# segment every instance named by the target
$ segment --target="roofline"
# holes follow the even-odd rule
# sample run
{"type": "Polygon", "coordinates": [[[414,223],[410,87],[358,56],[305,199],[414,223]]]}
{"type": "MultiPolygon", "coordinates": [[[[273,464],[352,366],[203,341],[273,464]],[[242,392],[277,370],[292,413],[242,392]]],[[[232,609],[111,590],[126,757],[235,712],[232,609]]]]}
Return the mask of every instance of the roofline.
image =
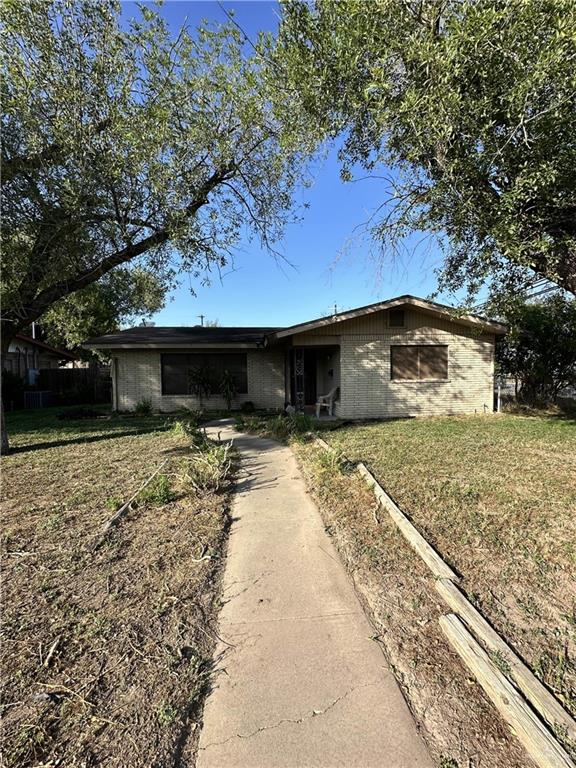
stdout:
{"type": "Polygon", "coordinates": [[[63,358],[74,360],[78,357],[75,354],[58,348],[53,347],[43,342],[28,336],[20,332],[15,335],[14,338],[29,343],[63,358]]]}
{"type": "Polygon", "coordinates": [[[196,349],[194,348],[203,349],[207,347],[218,349],[228,349],[232,348],[251,349],[256,349],[264,347],[264,334],[262,343],[254,342],[216,342],[176,343],[167,341],[165,342],[136,342],[116,343],[112,342],[104,343],[92,342],[88,341],[81,345],[83,348],[90,349],[196,349]]]}
{"type": "Polygon", "coordinates": [[[351,310],[320,318],[285,328],[268,335],[268,339],[272,341],[284,338],[288,336],[331,325],[331,324],[364,316],[374,312],[393,308],[398,306],[409,305],[430,313],[445,317],[453,322],[474,327],[480,327],[491,331],[496,334],[506,334],[508,329],[506,325],[474,315],[468,314],[458,315],[456,310],[452,307],[425,300],[409,295],[403,295],[392,299],[375,303],[351,310]]]}

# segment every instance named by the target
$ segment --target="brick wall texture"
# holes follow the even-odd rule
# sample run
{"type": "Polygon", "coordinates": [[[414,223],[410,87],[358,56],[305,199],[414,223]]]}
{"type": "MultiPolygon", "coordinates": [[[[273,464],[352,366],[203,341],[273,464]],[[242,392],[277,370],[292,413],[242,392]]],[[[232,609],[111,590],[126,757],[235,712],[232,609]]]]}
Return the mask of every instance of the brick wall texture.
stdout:
{"type": "MultiPolygon", "coordinates": [[[[339,417],[350,419],[452,414],[491,411],[493,402],[494,336],[446,319],[441,319],[422,312],[406,310],[404,328],[389,328],[387,312],[381,312],[292,336],[293,345],[312,346],[337,345],[340,349],[340,397],[336,411],[339,417]],[[448,379],[441,381],[392,381],[390,374],[390,346],[396,344],[448,344],[448,379]]],[[[113,353],[117,360],[117,406],[119,410],[132,410],[140,399],[150,400],[155,410],[169,411],[184,407],[194,408],[200,405],[193,396],[161,396],[160,352],[127,350],[113,353]]],[[[237,407],[244,401],[252,401],[257,408],[275,409],[282,408],[285,402],[285,352],[282,347],[275,346],[265,349],[247,351],[248,377],[248,393],[237,398],[237,407]]],[[[209,408],[220,408],[225,406],[220,397],[213,396],[204,405],[209,408]]]]}

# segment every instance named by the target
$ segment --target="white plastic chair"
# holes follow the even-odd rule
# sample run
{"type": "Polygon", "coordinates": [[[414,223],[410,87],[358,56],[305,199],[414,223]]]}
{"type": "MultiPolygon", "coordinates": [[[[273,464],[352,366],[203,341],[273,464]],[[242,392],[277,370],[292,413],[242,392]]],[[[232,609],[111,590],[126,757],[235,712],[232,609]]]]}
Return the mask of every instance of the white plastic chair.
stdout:
{"type": "Polygon", "coordinates": [[[329,416],[333,416],[333,407],[339,388],[340,387],[336,386],[327,394],[318,396],[316,404],[316,418],[320,418],[321,407],[327,408],[329,416]]]}

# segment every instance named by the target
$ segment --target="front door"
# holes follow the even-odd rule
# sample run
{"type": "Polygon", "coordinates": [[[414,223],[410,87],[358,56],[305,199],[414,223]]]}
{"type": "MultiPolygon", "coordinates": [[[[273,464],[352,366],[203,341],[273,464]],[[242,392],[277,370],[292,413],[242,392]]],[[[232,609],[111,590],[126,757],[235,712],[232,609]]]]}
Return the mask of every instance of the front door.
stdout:
{"type": "Polygon", "coordinates": [[[291,401],[298,411],[302,411],[306,405],[313,405],[316,403],[317,393],[316,350],[302,347],[292,349],[290,357],[291,363],[291,401]]]}

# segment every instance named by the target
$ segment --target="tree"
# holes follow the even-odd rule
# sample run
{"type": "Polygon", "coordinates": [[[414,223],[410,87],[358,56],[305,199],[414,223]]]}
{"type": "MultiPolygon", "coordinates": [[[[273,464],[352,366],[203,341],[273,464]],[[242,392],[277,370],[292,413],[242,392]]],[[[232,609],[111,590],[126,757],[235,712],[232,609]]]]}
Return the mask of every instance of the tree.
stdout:
{"type": "Polygon", "coordinates": [[[576,386],[576,301],[561,295],[556,295],[538,303],[517,302],[514,306],[507,306],[506,319],[510,326],[510,332],[497,346],[497,361],[500,369],[504,374],[516,377],[520,382],[519,399],[530,404],[555,401],[563,388],[576,386]]]}
{"type": "Polygon", "coordinates": [[[72,295],[109,276],[109,285],[118,281],[118,267],[151,269],[164,286],[173,284],[183,270],[197,277],[210,269],[220,269],[241,237],[257,236],[271,251],[292,211],[293,191],[305,175],[304,162],[313,145],[296,93],[282,89],[275,70],[268,65],[271,38],[261,35],[248,54],[243,34],[232,23],[218,28],[181,29],[174,39],[162,18],[146,6],[140,6],[141,18],[120,24],[121,3],[108,0],[5,0],[1,8],[5,55],[2,60],[2,247],[2,352],[17,332],[72,295]]]}
{"type": "Polygon", "coordinates": [[[472,296],[486,280],[495,288],[513,289],[529,274],[547,278],[576,293],[576,4],[571,0],[386,0],[368,3],[358,0],[317,0],[313,5],[301,0],[286,0],[277,54],[288,66],[291,84],[300,89],[310,114],[322,125],[325,136],[345,135],[341,153],[343,179],[349,179],[356,164],[385,181],[385,191],[370,230],[386,252],[397,248],[406,235],[418,230],[438,235],[446,250],[439,286],[453,291],[466,286],[472,296]]]}
{"type": "Polygon", "coordinates": [[[122,267],[114,270],[96,282],[79,291],[68,296],[53,305],[42,317],[42,329],[48,342],[55,346],[72,349],[80,346],[87,338],[114,332],[122,325],[133,323],[139,318],[147,317],[161,309],[164,305],[166,287],[153,273],[139,268],[129,269],[122,267]]]}

